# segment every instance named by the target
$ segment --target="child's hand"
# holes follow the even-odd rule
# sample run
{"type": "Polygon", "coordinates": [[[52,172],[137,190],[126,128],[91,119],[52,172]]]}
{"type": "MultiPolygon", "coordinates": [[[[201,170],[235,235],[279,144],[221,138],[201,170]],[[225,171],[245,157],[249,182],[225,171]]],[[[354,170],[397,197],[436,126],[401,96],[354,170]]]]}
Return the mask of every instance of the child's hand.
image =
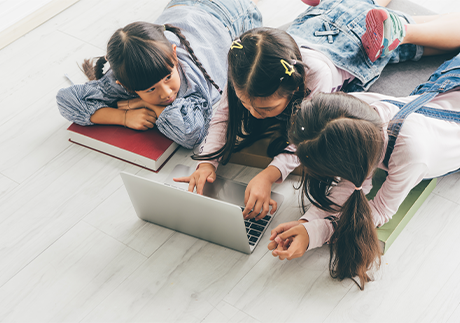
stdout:
{"type": "Polygon", "coordinates": [[[177,178],[173,178],[174,181],[179,182],[188,182],[189,184],[188,191],[193,192],[195,185],[198,194],[202,195],[204,186],[206,182],[213,183],[216,178],[216,168],[212,164],[208,163],[201,163],[198,168],[194,173],[189,176],[185,177],[177,178]]]}
{"type": "Polygon", "coordinates": [[[155,123],[157,119],[157,116],[155,112],[149,109],[145,108],[138,109],[131,109],[125,111],[124,120],[124,125],[129,128],[137,130],[146,130],[150,128],[153,128],[155,123]]]}
{"type": "Polygon", "coordinates": [[[271,197],[271,185],[281,176],[279,171],[276,167],[270,166],[268,168],[261,172],[250,181],[245,192],[245,208],[243,212],[244,219],[247,219],[256,217],[256,221],[266,216],[269,210],[269,206],[272,206],[271,215],[277,210],[277,204],[271,197]]]}
{"type": "Polygon", "coordinates": [[[305,253],[309,245],[309,238],[308,233],[302,224],[306,220],[300,220],[281,224],[273,230],[271,232],[270,240],[273,240],[268,244],[268,249],[271,250],[274,257],[279,257],[280,260],[288,259],[289,260],[300,257],[305,253]]]}
{"type": "Polygon", "coordinates": [[[118,109],[125,110],[130,110],[143,108],[147,108],[155,112],[157,119],[160,114],[161,114],[165,107],[158,106],[148,103],[144,101],[140,98],[134,98],[134,99],[119,101],[118,100],[117,105],[118,109]]]}

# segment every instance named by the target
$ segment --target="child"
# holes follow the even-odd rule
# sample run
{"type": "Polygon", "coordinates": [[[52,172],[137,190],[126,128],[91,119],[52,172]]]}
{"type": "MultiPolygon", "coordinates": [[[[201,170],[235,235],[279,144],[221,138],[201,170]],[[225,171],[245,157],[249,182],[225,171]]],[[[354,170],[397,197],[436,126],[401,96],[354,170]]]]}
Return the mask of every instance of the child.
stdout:
{"type": "Polygon", "coordinates": [[[297,148],[296,153],[303,167],[302,191],[313,204],[300,220],[282,224],[273,230],[270,238],[272,242],[268,246],[275,257],[291,259],[302,256],[304,252],[329,242],[331,251],[330,268],[331,277],[341,279],[359,277],[362,289],[369,278],[366,272],[381,259],[375,227],[385,224],[393,216],[411,189],[422,180],[442,176],[460,169],[460,55],[441,66],[432,76],[429,81],[421,85],[408,97],[396,99],[385,95],[369,93],[352,93],[317,94],[303,102],[293,119],[290,135],[291,141],[297,148]],[[377,166],[388,172],[388,176],[372,201],[368,202],[366,195],[372,187],[372,176],[377,166]]]}
{"type": "MultiPolygon", "coordinates": [[[[211,122],[209,133],[197,159],[201,160],[196,171],[189,177],[175,179],[179,181],[189,182],[189,190],[197,189],[197,193],[201,194],[206,181],[213,182],[219,161],[224,164],[229,161],[231,154],[267,135],[267,129],[275,139],[269,147],[268,155],[274,158],[271,164],[249,182],[245,197],[246,207],[243,213],[246,219],[258,215],[257,219],[264,217],[271,206],[276,211],[276,203],[269,198],[273,182],[284,180],[299,164],[292,145],[288,147],[287,122],[294,106],[311,93],[366,90],[377,80],[386,63],[412,59],[417,60],[424,54],[434,54],[436,47],[447,43],[445,49],[460,48],[460,39],[454,38],[452,30],[458,30],[460,22],[458,14],[445,15],[443,26],[438,18],[407,29],[406,38],[418,41],[429,48],[411,44],[400,45],[390,54],[371,62],[364,52],[359,37],[363,35],[366,17],[365,13],[378,7],[371,2],[363,0],[322,1],[317,7],[310,8],[296,19],[286,32],[268,28],[257,28],[244,33],[232,45],[228,54],[229,74],[227,89],[211,122]],[[426,33],[427,40],[420,36],[425,30],[422,25],[432,26],[439,34],[437,39],[431,39],[431,33],[426,33]]],[[[410,17],[403,15],[410,22],[410,17]]]]}
{"type": "Polygon", "coordinates": [[[160,132],[186,148],[192,148],[204,139],[212,113],[212,105],[220,99],[220,89],[225,83],[227,75],[226,60],[227,52],[233,38],[245,31],[261,25],[261,16],[254,3],[248,0],[216,1],[172,0],[154,23],[136,22],[116,31],[109,41],[106,56],[99,57],[93,72],[89,62],[84,63],[88,75],[92,74],[98,80],[60,90],[57,95],[57,101],[60,112],[66,119],[81,125],[104,124],[115,124],[139,130],[145,130],[156,125],[160,132]],[[101,69],[107,60],[110,64],[110,69],[104,76],[101,69]]]}

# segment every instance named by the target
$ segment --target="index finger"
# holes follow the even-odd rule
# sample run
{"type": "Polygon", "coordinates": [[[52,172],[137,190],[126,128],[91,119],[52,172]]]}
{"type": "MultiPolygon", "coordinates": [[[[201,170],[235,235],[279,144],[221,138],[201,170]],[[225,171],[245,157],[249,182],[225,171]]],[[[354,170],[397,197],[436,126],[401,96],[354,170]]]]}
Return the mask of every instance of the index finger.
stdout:
{"type": "Polygon", "coordinates": [[[172,179],[176,182],[190,182],[190,180],[191,176],[187,176],[185,177],[174,178],[172,179]]]}
{"type": "Polygon", "coordinates": [[[270,240],[274,240],[276,236],[277,236],[283,232],[285,231],[285,223],[281,223],[283,224],[278,225],[275,229],[271,230],[271,233],[270,240]]]}

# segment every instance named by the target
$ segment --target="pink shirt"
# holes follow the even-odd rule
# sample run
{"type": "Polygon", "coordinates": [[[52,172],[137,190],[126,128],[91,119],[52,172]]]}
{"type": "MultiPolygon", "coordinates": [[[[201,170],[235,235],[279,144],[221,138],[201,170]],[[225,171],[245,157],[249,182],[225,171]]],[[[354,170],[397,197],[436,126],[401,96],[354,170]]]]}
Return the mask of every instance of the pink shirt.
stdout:
{"type": "MultiPolygon", "coordinates": [[[[460,168],[460,124],[455,122],[438,120],[421,115],[417,113],[412,113],[407,118],[398,137],[387,168],[380,162],[379,167],[389,172],[387,178],[373,200],[370,201],[374,223],[376,227],[383,225],[393,216],[412,188],[422,180],[440,176],[460,168]]],[[[304,225],[309,235],[310,240],[309,249],[320,247],[329,240],[333,232],[333,227],[330,221],[325,218],[331,215],[340,216],[340,214],[333,214],[322,210],[312,205],[302,218],[308,221],[304,225]]],[[[384,123],[385,130],[388,123],[399,110],[399,108],[389,103],[379,101],[385,99],[391,99],[405,103],[412,101],[414,97],[397,98],[373,93],[353,93],[354,96],[368,103],[378,112],[384,123]]],[[[425,105],[440,109],[460,111],[460,90],[440,95],[425,105]]],[[[343,180],[331,189],[330,199],[339,205],[343,204],[354,190],[354,185],[347,180],[343,180]]],[[[367,194],[372,187],[372,178],[370,177],[363,183],[363,191],[367,194]]],[[[388,136],[384,130],[384,151],[386,151],[388,136]]]]}
{"type": "MultiPolygon", "coordinates": [[[[346,80],[351,81],[354,77],[347,72],[336,67],[326,56],[319,52],[308,48],[301,48],[302,60],[308,65],[310,74],[312,78],[309,82],[309,87],[313,93],[320,92],[330,93],[331,92],[339,91],[346,80]]],[[[208,132],[208,134],[200,148],[200,154],[205,154],[212,153],[222,148],[225,142],[225,136],[227,128],[228,112],[228,108],[227,89],[224,89],[220,102],[213,115],[208,132]]],[[[278,182],[283,181],[300,163],[296,155],[290,154],[278,154],[273,160],[270,165],[278,168],[281,174],[281,178],[278,182]]],[[[210,163],[217,169],[219,163],[218,159],[217,160],[202,161],[197,164],[210,163]]],[[[294,145],[289,145],[286,149],[289,151],[295,151],[294,145]]]]}

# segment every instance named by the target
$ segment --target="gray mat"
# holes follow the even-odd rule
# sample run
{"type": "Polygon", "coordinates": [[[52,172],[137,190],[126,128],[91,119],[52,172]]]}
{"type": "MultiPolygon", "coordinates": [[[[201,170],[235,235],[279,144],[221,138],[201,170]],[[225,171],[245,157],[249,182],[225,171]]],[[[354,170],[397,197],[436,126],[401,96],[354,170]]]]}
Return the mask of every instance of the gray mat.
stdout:
{"type": "MultiPolygon", "coordinates": [[[[427,80],[428,78],[444,61],[453,57],[455,53],[452,54],[426,57],[422,57],[422,59],[416,62],[411,61],[395,64],[390,64],[386,66],[379,79],[370,87],[369,91],[395,96],[407,96],[419,84],[427,80]]],[[[412,16],[433,15],[434,13],[408,0],[392,0],[388,8],[401,11],[412,16]]],[[[278,27],[281,29],[286,30],[289,24],[278,27]]]]}
{"type": "MultiPolygon", "coordinates": [[[[396,96],[396,97],[409,95],[412,90],[419,84],[427,80],[430,75],[445,61],[453,57],[455,53],[444,55],[422,57],[419,61],[415,62],[411,61],[395,64],[390,64],[386,66],[377,82],[370,87],[369,91],[396,96]]],[[[433,15],[434,13],[412,2],[405,0],[392,0],[388,6],[388,8],[401,11],[412,16],[433,15]]]]}

